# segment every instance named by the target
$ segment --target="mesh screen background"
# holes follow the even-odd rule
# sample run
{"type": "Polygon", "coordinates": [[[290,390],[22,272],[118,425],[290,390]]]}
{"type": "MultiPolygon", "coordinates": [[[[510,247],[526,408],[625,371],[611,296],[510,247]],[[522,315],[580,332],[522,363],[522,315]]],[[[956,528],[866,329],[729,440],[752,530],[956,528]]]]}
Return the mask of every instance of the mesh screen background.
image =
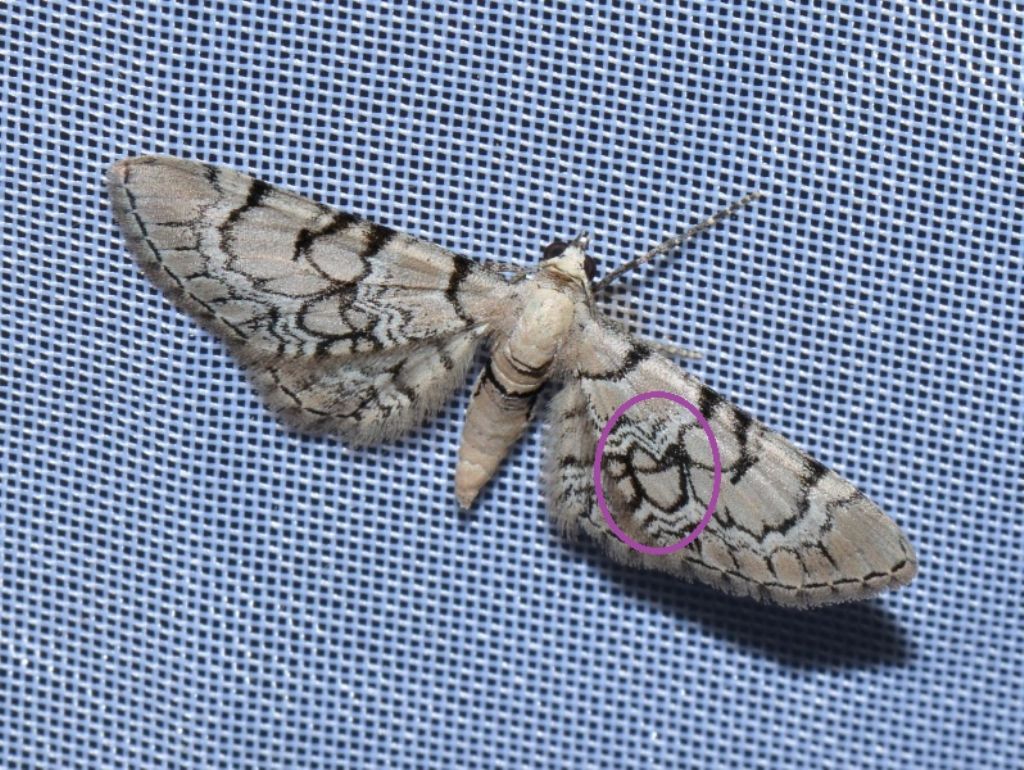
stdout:
{"type": "Polygon", "coordinates": [[[27,2],[0,6],[3,221],[0,560],[0,765],[13,768],[380,767],[1021,767],[1022,760],[1022,323],[1022,18],[1020,5],[912,3],[888,10],[847,3],[643,4],[593,3],[325,4],[27,2]],[[540,423],[527,433],[469,515],[457,514],[451,483],[467,392],[403,441],[368,450],[288,433],[264,409],[223,346],[169,306],[127,258],[107,206],[101,175],[116,158],[154,151],[225,164],[474,256],[534,263],[547,241],[591,229],[597,258],[608,268],[757,186],[771,196],[679,253],[624,280],[603,302],[641,334],[701,348],[707,357],[689,368],[856,482],[899,522],[918,549],[922,573],[909,588],[871,602],[803,614],[770,608],[611,565],[590,545],[565,543],[549,524],[542,495],[540,423]]]}

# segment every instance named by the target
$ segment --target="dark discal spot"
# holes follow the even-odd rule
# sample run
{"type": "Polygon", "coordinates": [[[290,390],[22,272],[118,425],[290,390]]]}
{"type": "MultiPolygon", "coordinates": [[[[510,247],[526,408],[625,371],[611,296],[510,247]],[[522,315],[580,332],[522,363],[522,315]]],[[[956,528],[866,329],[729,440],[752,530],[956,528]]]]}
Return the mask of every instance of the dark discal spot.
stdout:
{"type": "Polygon", "coordinates": [[[577,369],[577,375],[582,379],[590,381],[619,381],[650,356],[651,352],[649,347],[637,341],[633,340],[622,360],[622,364],[617,369],[607,369],[601,372],[591,372],[581,369],[577,369]]]}
{"type": "Polygon", "coordinates": [[[733,417],[736,423],[736,428],[735,432],[741,451],[740,459],[732,470],[731,480],[733,484],[739,483],[747,472],[755,465],[760,458],[750,452],[749,444],[749,433],[753,424],[753,419],[743,410],[733,408],[733,417]]]}
{"type": "Polygon", "coordinates": [[[750,469],[756,464],[759,458],[743,454],[733,468],[731,469],[730,482],[734,485],[739,483],[750,469]]]}
{"type": "Polygon", "coordinates": [[[734,409],[734,419],[736,423],[736,435],[742,447],[746,447],[748,441],[750,428],[753,423],[751,416],[742,410],[738,409],[734,409]]]}
{"type": "Polygon", "coordinates": [[[306,256],[316,239],[338,233],[354,225],[358,224],[361,220],[354,215],[342,212],[337,212],[325,227],[319,230],[302,229],[296,237],[293,256],[293,261],[306,256]]]}
{"type": "Polygon", "coordinates": [[[567,242],[556,240],[546,246],[543,252],[542,261],[545,261],[559,257],[564,252],[568,245],[567,242]]]}
{"type": "Polygon", "coordinates": [[[217,228],[220,235],[221,249],[229,255],[228,265],[230,269],[235,258],[232,245],[234,228],[239,219],[248,211],[260,205],[267,196],[273,192],[273,188],[265,182],[253,179],[251,183],[244,203],[230,212],[226,219],[217,228]]]}
{"type": "Polygon", "coordinates": [[[818,482],[829,474],[828,468],[818,461],[810,457],[805,457],[806,473],[802,481],[804,488],[808,490],[812,489],[818,482]]]}
{"type": "Polygon", "coordinates": [[[719,394],[709,387],[705,386],[701,391],[698,406],[699,410],[706,420],[711,420],[715,410],[722,400],[719,394]]]}
{"type": "Polygon", "coordinates": [[[588,379],[597,379],[611,381],[616,381],[620,380],[650,356],[650,348],[642,343],[634,342],[628,351],[621,366],[617,369],[610,372],[606,372],[599,376],[588,377],[588,379]]]}
{"type": "Polygon", "coordinates": [[[371,224],[369,228],[369,232],[366,239],[366,243],[359,257],[366,258],[373,256],[379,252],[396,234],[394,230],[388,227],[377,224],[371,224]]]}
{"type": "Polygon", "coordinates": [[[450,302],[456,313],[461,319],[468,322],[473,322],[463,308],[459,299],[459,292],[463,282],[470,273],[472,264],[470,260],[460,255],[454,255],[452,266],[452,270],[445,293],[446,299],[450,302]]]}
{"type": "Polygon", "coordinates": [[[558,468],[564,470],[570,468],[586,468],[590,467],[590,463],[580,459],[573,455],[567,455],[559,459],[558,468]]]}
{"type": "Polygon", "coordinates": [[[262,180],[252,180],[245,203],[231,212],[225,221],[224,226],[233,224],[248,210],[259,205],[262,201],[272,190],[271,186],[262,180]]]}
{"type": "Polygon", "coordinates": [[[589,255],[585,255],[584,260],[584,270],[588,280],[592,282],[595,278],[596,274],[596,260],[589,255]]]}

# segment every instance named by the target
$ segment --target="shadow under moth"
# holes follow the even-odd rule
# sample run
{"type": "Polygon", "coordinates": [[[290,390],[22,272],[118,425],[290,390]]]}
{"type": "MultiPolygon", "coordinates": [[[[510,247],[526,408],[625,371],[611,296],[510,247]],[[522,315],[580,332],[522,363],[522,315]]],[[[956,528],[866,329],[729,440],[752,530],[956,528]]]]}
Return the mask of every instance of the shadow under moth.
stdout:
{"type": "MultiPolygon", "coordinates": [[[[536,268],[477,262],[433,244],[297,196],[240,173],[201,163],[156,156],[121,160],[107,174],[111,204],[136,261],[167,297],[231,347],[269,407],[287,424],[301,430],[331,433],[357,445],[393,439],[435,413],[465,379],[479,345],[487,345],[491,356],[478,376],[466,415],[454,484],[459,504],[468,508],[528,424],[540,388],[550,381],[559,387],[550,404],[546,469],[550,511],[564,532],[588,534],[617,561],[709,584],[723,591],[781,605],[809,607],[865,598],[909,582],[918,570],[913,549],[896,524],[854,486],[673,363],[662,345],[638,340],[600,312],[594,296],[611,278],[684,240],[680,236],[597,281],[586,237],[550,244],[536,268]],[[632,397],[645,391],[671,391],[697,406],[717,440],[721,477],[718,501],[707,527],[687,547],[668,555],[650,555],[629,546],[610,529],[596,501],[593,467],[599,434],[617,408],[632,397]]],[[[608,439],[600,466],[601,485],[617,525],[637,542],[657,548],[677,542],[695,528],[708,509],[714,464],[707,437],[692,413],[663,400],[650,399],[621,415],[608,439]]],[[[736,205],[688,232],[687,237],[735,210],[736,205]]]]}

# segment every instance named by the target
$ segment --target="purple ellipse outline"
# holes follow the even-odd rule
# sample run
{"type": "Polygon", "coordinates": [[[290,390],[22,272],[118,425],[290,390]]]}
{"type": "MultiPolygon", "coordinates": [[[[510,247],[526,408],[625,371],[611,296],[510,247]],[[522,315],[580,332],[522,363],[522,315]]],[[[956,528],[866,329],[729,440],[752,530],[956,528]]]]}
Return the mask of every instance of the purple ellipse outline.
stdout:
{"type": "Polygon", "coordinates": [[[594,484],[598,505],[608,526],[617,537],[633,549],[648,555],[668,555],[683,549],[697,538],[710,521],[716,507],[721,485],[722,467],[718,445],[710,425],[696,406],[681,396],[667,391],[648,391],[632,397],[615,410],[602,431],[597,444],[593,469],[594,484]],[[631,408],[638,403],[655,398],[664,398],[682,406],[692,413],[706,434],[712,451],[714,475],[712,492],[706,513],[693,531],[678,542],[667,546],[658,547],[648,546],[638,542],[625,533],[615,522],[606,501],[601,480],[601,464],[606,444],[617,421],[631,408]]]}

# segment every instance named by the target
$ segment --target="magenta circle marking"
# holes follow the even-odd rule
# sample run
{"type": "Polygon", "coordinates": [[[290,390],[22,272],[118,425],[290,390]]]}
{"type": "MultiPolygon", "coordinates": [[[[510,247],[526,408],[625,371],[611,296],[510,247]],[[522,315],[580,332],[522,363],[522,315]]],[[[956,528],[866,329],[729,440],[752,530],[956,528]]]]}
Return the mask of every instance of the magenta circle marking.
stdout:
{"type": "Polygon", "coordinates": [[[665,391],[649,391],[637,395],[627,400],[615,410],[602,431],[597,444],[593,469],[593,475],[598,505],[607,524],[616,536],[633,549],[648,555],[667,555],[683,549],[697,538],[710,521],[716,507],[721,485],[722,469],[719,449],[711,427],[697,407],[679,395],[665,391]],[[625,412],[637,404],[655,398],[667,399],[685,408],[692,413],[706,434],[712,453],[714,476],[712,491],[706,512],[692,532],[676,543],[660,547],[648,546],[638,542],[625,533],[616,523],[608,507],[604,494],[601,478],[601,464],[606,444],[615,425],[625,412]]]}

